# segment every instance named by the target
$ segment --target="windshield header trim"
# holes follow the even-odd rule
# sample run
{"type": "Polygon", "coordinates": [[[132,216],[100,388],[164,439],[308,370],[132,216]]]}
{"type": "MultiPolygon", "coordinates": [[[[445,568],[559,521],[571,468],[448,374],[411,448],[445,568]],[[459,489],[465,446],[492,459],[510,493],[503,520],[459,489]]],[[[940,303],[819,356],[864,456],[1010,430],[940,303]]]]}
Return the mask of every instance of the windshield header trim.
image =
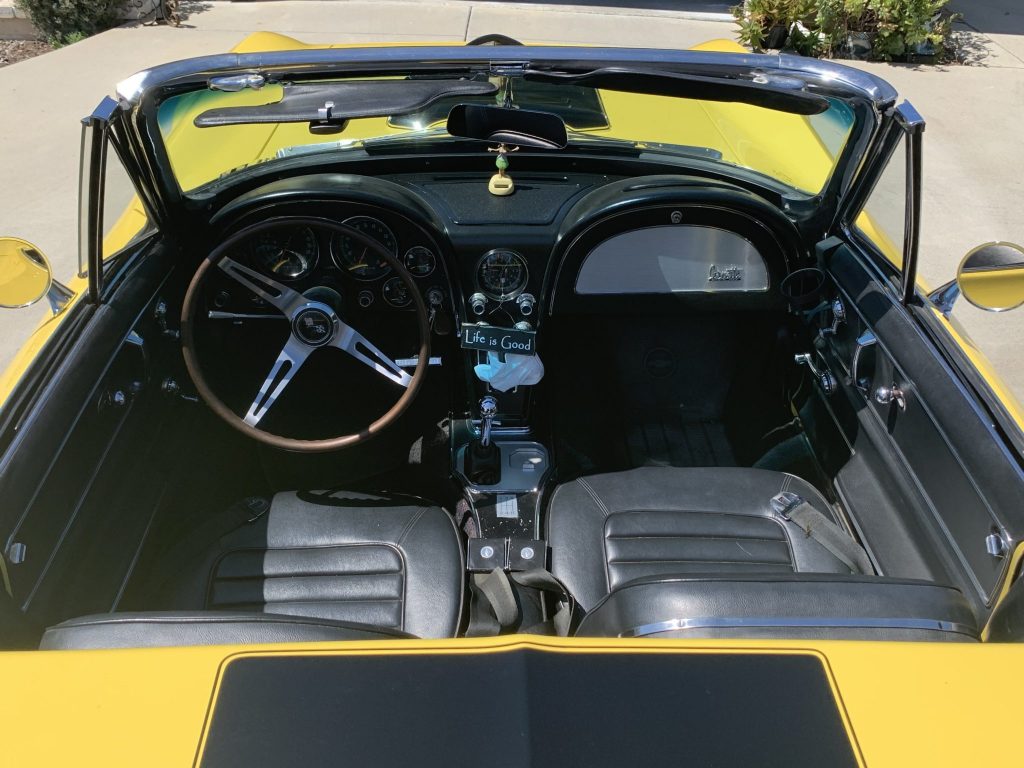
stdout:
{"type": "Polygon", "coordinates": [[[465,46],[395,47],[323,49],[237,54],[220,54],[177,61],[139,72],[117,85],[118,98],[138,106],[146,91],[164,86],[203,82],[214,76],[255,71],[265,74],[307,75],[374,67],[384,68],[418,66],[457,66],[486,68],[510,62],[523,63],[525,51],[532,65],[558,65],[567,67],[626,66],[646,65],[658,69],[683,69],[704,75],[770,72],[798,77],[867,99],[880,108],[890,106],[897,97],[895,88],[872,74],[831,62],[786,54],[771,55],[647,49],[555,47],[480,48],[465,46]]]}

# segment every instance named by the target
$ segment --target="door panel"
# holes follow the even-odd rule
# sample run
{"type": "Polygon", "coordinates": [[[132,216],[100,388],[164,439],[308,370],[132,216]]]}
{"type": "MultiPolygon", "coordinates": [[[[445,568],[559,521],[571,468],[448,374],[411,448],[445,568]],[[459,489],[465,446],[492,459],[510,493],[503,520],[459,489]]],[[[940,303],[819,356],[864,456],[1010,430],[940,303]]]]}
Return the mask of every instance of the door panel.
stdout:
{"type": "Polygon", "coordinates": [[[161,485],[156,480],[157,463],[146,460],[151,448],[161,441],[159,418],[167,410],[159,391],[158,370],[166,370],[166,357],[177,350],[172,340],[162,338],[153,315],[153,304],[170,268],[168,255],[160,244],[151,245],[108,303],[101,304],[15,427],[0,458],[0,532],[15,600],[42,624],[76,614],[74,595],[90,594],[89,610],[109,610],[126,575],[153,508],[152,491],[161,485]],[[110,488],[116,488],[133,498],[136,505],[129,515],[110,488]]]}
{"type": "MultiPolygon", "coordinates": [[[[848,245],[839,245],[825,257],[827,269],[847,310],[847,323],[824,344],[824,354],[840,382],[842,393],[856,411],[856,434],[845,434],[856,452],[868,452],[882,458],[899,497],[886,512],[906,519],[901,523],[909,532],[928,529],[951,571],[949,576],[962,583],[979,603],[988,604],[1005,571],[1006,558],[989,554],[987,538],[993,532],[1003,537],[1011,547],[1024,532],[1020,499],[1024,497],[1024,473],[972,393],[962,384],[897,297],[885,288],[864,258],[848,245]],[[860,387],[851,379],[850,371],[856,340],[869,329],[878,341],[861,352],[860,387]],[[877,389],[894,385],[903,390],[906,407],[876,402],[877,389]]],[[[854,482],[840,473],[836,484],[845,485],[852,502],[869,477],[854,482]]],[[[868,541],[876,537],[865,531],[868,541]]]]}

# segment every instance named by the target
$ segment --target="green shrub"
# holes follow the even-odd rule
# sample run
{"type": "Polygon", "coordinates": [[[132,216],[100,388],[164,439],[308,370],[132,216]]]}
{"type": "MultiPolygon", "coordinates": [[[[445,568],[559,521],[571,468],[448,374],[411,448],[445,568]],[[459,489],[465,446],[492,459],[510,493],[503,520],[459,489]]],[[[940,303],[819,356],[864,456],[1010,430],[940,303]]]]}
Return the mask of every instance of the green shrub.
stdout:
{"type": "Polygon", "coordinates": [[[16,0],[17,6],[26,12],[38,30],[55,46],[66,45],[116,25],[119,21],[124,7],[124,0],[16,0]]]}
{"type": "Polygon", "coordinates": [[[742,5],[734,7],[732,13],[740,28],[738,37],[740,42],[757,51],[763,50],[773,29],[782,27],[788,30],[798,22],[805,25],[815,19],[817,0],[749,0],[746,10],[742,5]]]}
{"type": "Polygon", "coordinates": [[[739,27],[738,40],[756,51],[763,50],[773,27],[787,27],[785,47],[810,56],[848,56],[851,35],[866,36],[871,45],[871,58],[887,60],[904,57],[919,50],[941,51],[950,30],[952,17],[942,12],[949,0],[748,0],[746,7],[738,6],[732,10],[739,27]]]}

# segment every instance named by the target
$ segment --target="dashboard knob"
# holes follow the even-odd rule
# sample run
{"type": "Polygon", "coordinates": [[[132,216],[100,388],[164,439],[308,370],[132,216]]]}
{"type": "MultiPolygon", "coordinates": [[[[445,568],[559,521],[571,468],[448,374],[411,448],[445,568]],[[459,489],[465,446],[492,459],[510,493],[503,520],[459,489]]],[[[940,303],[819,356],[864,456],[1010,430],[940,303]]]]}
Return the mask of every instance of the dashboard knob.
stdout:
{"type": "Polygon", "coordinates": [[[475,315],[479,316],[483,315],[486,310],[487,298],[481,293],[473,293],[469,299],[469,304],[471,312],[475,315]]]}
{"type": "Polygon", "coordinates": [[[524,316],[532,315],[535,307],[536,301],[535,297],[529,293],[522,293],[517,299],[517,304],[520,311],[524,316]]]}
{"type": "Polygon", "coordinates": [[[372,292],[368,290],[363,290],[358,294],[357,301],[360,307],[367,308],[373,304],[374,300],[374,296],[372,292]]]}

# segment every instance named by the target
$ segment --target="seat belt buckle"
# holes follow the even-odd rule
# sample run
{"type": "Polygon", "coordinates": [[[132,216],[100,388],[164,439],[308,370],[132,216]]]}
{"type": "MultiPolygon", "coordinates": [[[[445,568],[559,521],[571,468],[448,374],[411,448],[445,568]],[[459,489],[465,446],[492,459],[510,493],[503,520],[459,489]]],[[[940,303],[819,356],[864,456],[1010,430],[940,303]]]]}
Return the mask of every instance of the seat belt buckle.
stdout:
{"type": "Polygon", "coordinates": [[[518,539],[514,538],[509,540],[508,557],[508,563],[507,567],[509,571],[524,571],[545,568],[547,545],[546,540],[518,539]]]}
{"type": "Polygon", "coordinates": [[[790,512],[798,506],[803,503],[803,499],[796,493],[789,491],[784,491],[772,497],[770,501],[772,512],[786,521],[791,521],[790,512]]]}
{"type": "Polygon", "coordinates": [[[269,511],[270,504],[267,499],[260,497],[249,497],[243,500],[242,504],[246,513],[250,515],[245,522],[250,524],[255,522],[269,511]]]}
{"type": "Polygon", "coordinates": [[[506,569],[508,564],[507,539],[471,538],[468,542],[467,569],[471,572],[490,572],[496,569],[506,569]]]}

